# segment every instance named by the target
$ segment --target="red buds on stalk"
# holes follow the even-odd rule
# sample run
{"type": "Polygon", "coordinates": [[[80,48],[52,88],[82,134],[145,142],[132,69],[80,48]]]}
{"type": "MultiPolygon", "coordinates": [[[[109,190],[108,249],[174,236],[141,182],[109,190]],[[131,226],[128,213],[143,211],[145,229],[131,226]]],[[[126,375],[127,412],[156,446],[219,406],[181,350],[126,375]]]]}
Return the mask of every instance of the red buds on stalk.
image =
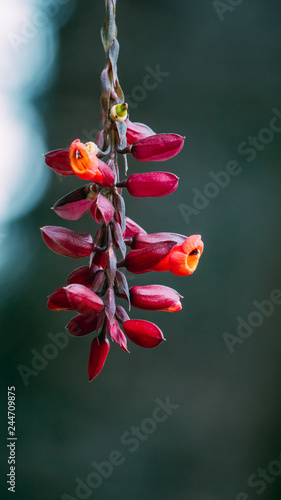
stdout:
{"type": "Polygon", "coordinates": [[[134,197],[159,197],[167,195],[176,190],[179,179],[174,173],[165,172],[134,173],[120,182],[117,154],[122,154],[127,175],[127,155],[131,154],[137,161],[164,161],[173,157],[181,151],[185,138],[173,133],[157,134],[145,124],[129,121],[127,113],[127,108],[117,75],[117,61],[119,45],[115,37],[116,30],[114,2],[106,2],[107,18],[102,30],[102,40],[107,56],[107,62],[101,76],[102,95],[101,99],[103,128],[97,135],[95,142],[84,143],[77,139],[71,142],[69,149],[59,149],[45,154],[46,164],[57,173],[64,176],[73,175],[88,182],[63,197],[54,204],[53,209],[57,215],[67,220],[77,220],[88,212],[98,225],[97,234],[79,233],[63,227],[46,226],[41,229],[43,240],[51,250],[61,255],[77,259],[88,257],[89,262],[73,271],[67,279],[67,284],[55,290],[48,298],[47,307],[53,311],[74,310],[78,313],[69,322],[67,327],[71,335],[78,338],[96,332],[91,344],[88,367],[89,381],[93,380],[102,370],[110,348],[109,338],[128,354],[127,338],[136,345],[146,348],[156,347],[165,339],[159,327],[148,321],[130,318],[124,308],[116,303],[116,297],[127,300],[129,306],[150,311],[179,312],[182,307],[180,294],[172,288],[160,284],[129,287],[126,277],[121,271],[122,267],[135,274],[145,273],[151,271],[169,271],[178,276],[191,275],[196,269],[203,251],[203,245],[200,235],[186,236],[174,233],[159,233],[147,234],[143,228],[125,214],[125,202],[122,196],[123,187],[134,197]],[[122,256],[118,263],[117,252],[122,256]],[[127,245],[131,250],[126,255],[127,245]]]}

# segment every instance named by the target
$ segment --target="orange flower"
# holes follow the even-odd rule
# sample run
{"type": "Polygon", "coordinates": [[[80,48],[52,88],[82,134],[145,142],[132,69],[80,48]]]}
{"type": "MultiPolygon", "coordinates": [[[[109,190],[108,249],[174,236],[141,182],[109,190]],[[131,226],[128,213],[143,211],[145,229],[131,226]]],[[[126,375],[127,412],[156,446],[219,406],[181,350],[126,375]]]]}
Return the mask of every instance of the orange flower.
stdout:
{"type": "Polygon", "coordinates": [[[183,276],[192,274],[196,269],[200,258],[203,252],[204,246],[200,235],[193,235],[186,238],[184,242],[180,245],[176,245],[171,251],[165,258],[150,269],[152,271],[170,271],[174,274],[179,276],[183,276]]]}
{"type": "Polygon", "coordinates": [[[69,156],[71,167],[74,173],[80,178],[86,180],[91,180],[95,182],[99,182],[102,181],[103,177],[99,169],[99,163],[96,154],[92,153],[89,148],[78,139],[77,139],[72,142],[69,151],[69,156]]]}

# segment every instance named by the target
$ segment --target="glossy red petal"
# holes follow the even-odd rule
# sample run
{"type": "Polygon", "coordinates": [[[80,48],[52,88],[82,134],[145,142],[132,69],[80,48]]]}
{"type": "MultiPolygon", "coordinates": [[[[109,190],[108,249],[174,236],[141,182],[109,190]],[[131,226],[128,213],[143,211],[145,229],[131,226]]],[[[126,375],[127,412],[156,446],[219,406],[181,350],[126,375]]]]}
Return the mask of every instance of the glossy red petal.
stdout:
{"type": "Polygon", "coordinates": [[[65,310],[72,310],[74,309],[70,303],[68,298],[64,287],[60,287],[53,292],[52,293],[48,298],[47,307],[52,310],[54,311],[65,310]]]}
{"type": "Polygon", "coordinates": [[[104,305],[102,299],[98,295],[88,288],[82,285],[78,284],[72,284],[65,287],[65,290],[71,306],[81,314],[88,315],[88,313],[96,312],[97,313],[103,309],[104,305]]]}
{"type": "Polygon", "coordinates": [[[93,257],[91,266],[92,268],[97,267],[101,269],[105,269],[107,264],[107,257],[106,252],[101,253],[101,252],[99,253],[95,253],[95,255],[93,257]]]}
{"type": "Polygon", "coordinates": [[[93,201],[97,195],[94,191],[95,185],[92,183],[77,189],[69,193],[65,196],[58,200],[53,207],[54,211],[61,217],[70,220],[77,220],[89,210],[93,201]]]}
{"type": "Polygon", "coordinates": [[[114,214],[115,209],[110,200],[106,198],[106,197],[99,193],[97,197],[93,203],[92,202],[91,210],[91,214],[94,219],[99,223],[104,220],[106,227],[112,219],[114,214]]]}
{"type": "Polygon", "coordinates": [[[143,248],[151,244],[160,243],[166,241],[172,241],[176,244],[180,245],[186,240],[186,236],[175,233],[164,232],[162,233],[156,233],[150,234],[138,233],[134,235],[131,247],[133,249],[138,249],[143,248]]]}
{"type": "Polygon", "coordinates": [[[97,326],[97,322],[98,314],[94,313],[88,316],[80,314],[76,316],[70,321],[66,327],[73,336],[80,337],[88,334],[96,330],[97,326]]]}
{"type": "Polygon", "coordinates": [[[167,310],[171,312],[175,312],[181,309],[180,302],[180,295],[173,289],[169,287],[160,285],[148,285],[144,286],[135,286],[130,288],[130,293],[131,303],[134,307],[147,310],[167,310]]]}
{"type": "Polygon", "coordinates": [[[147,172],[149,173],[137,174],[133,174],[127,179],[125,187],[127,188],[129,193],[133,196],[138,197],[159,197],[167,195],[175,191],[178,186],[179,178],[175,174],[167,172],[147,172]]]}
{"type": "Polygon", "coordinates": [[[184,143],[185,138],[177,134],[158,134],[142,139],[136,141],[133,145],[131,151],[134,157],[139,161],[160,161],[167,160],[178,154],[182,148],[184,143]]]}
{"type": "Polygon", "coordinates": [[[145,230],[134,221],[128,217],[127,216],[125,217],[126,225],[123,235],[124,238],[128,238],[132,237],[136,234],[142,233],[143,234],[147,234],[145,230]]]}
{"type": "Polygon", "coordinates": [[[107,329],[110,336],[114,342],[116,342],[119,347],[129,353],[128,349],[127,348],[127,340],[122,330],[115,319],[111,319],[113,320],[107,322],[107,329]]]}
{"type": "Polygon", "coordinates": [[[165,241],[167,242],[158,243],[154,245],[150,245],[144,248],[136,250],[131,250],[127,255],[125,259],[125,265],[127,269],[131,272],[136,273],[148,272],[152,266],[163,260],[175,246],[175,242],[165,241]]]}
{"type": "Polygon", "coordinates": [[[61,175],[74,175],[74,173],[71,167],[70,161],[69,158],[69,149],[59,149],[47,153],[45,156],[45,163],[57,173],[61,175]]]}
{"type": "Polygon", "coordinates": [[[142,123],[135,122],[131,122],[128,118],[126,121],[127,127],[126,135],[127,141],[127,146],[131,145],[136,141],[150,136],[155,135],[155,133],[151,128],[146,125],[142,123]]]}
{"type": "Polygon", "coordinates": [[[158,326],[150,322],[143,320],[128,320],[123,323],[123,326],[125,333],[129,339],[137,345],[147,348],[151,348],[155,347],[165,340],[162,332],[158,326]]]}
{"type": "Polygon", "coordinates": [[[89,381],[92,381],[101,371],[103,367],[107,357],[110,348],[110,344],[107,338],[101,341],[96,337],[92,342],[90,352],[88,367],[89,381]]]}
{"type": "Polygon", "coordinates": [[[55,212],[61,217],[68,220],[76,220],[80,218],[86,213],[88,212],[91,206],[92,202],[87,200],[80,200],[82,201],[71,202],[73,203],[66,204],[63,206],[57,207],[53,207],[55,212]]]}
{"type": "Polygon", "coordinates": [[[83,266],[73,271],[69,276],[67,280],[67,285],[74,284],[81,284],[89,288],[91,288],[92,285],[94,280],[95,275],[91,269],[87,266],[83,266]]]}
{"type": "Polygon", "coordinates": [[[100,179],[95,181],[96,182],[104,187],[112,187],[115,181],[115,175],[111,168],[107,166],[104,162],[99,159],[98,160],[99,170],[101,174],[101,178],[100,179]]]}
{"type": "Polygon", "coordinates": [[[66,228],[54,226],[46,226],[41,229],[42,236],[44,241],[51,250],[59,254],[70,257],[74,258],[85,257],[90,255],[93,249],[93,239],[90,234],[80,233],[75,232],[66,228]]]}

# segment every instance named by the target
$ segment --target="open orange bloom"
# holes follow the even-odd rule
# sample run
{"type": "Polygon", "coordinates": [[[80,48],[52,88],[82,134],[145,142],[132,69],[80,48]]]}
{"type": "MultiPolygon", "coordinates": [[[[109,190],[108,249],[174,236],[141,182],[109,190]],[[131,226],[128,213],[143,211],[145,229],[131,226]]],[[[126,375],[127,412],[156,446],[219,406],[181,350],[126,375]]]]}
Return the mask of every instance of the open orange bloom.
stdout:
{"type": "Polygon", "coordinates": [[[69,156],[71,167],[75,175],[82,179],[87,180],[91,180],[95,182],[102,182],[103,178],[102,174],[99,169],[99,164],[97,156],[89,150],[87,146],[77,139],[72,142],[72,143],[69,149],[69,156]]]}
{"type": "Polygon", "coordinates": [[[192,274],[196,269],[200,258],[203,252],[204,246],[200,235],[193,235],[186,238],[184,242],[180,245],[176,245],[164,259],[149,269],[152,271],[170,271],[174,274],[179,276],[183,276],[192,274]]]}

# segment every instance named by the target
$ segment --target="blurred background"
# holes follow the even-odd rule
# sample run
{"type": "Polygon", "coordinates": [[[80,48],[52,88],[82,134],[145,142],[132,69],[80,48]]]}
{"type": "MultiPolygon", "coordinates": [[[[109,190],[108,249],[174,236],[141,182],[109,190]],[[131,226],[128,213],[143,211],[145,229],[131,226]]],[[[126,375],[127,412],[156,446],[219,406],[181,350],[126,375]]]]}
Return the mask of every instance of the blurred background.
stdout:
{"type": "Polygon", "coordinates": [[[175,132],[187,137],[182,153],[165,164],[139,163],[129,157],[129,172],[167,170],[180,176],[179,190],[165,198],[133,199],[125,192],[127,214],[150,232],[167,231],[202,235],[206,248],[195,275],[182,278],[166,273],[153,273],[129,278],[129,285],[155,283],[171,286],[184,296],[182,311],[176,314],[132,311],[132,317],[157,322],[168,340],[156,349],[144,350],[130,343],[130,356],[112,344],[110,354],[101,375],[89,385],[87,367],[91,336],[69,338],[63,329],[74,314],[67,312],[53,313],[46,308],[46,295],[64,284],[67,276],[87,259],[78,262],[52,253],[41,240],[39,226],[59,225],[83,232],[96,232],[97,225],[88,214],[78,221],[63,221],[50,208],[57,199],[84,183],[76,178],[62,178],[44,166],[43,152],[68,146],[74,139],[93,140],[100,127],[100,75],[105,59],[99,33],[104,17],[104,1],[66,0],[28,1],[12,0],[1,5],[1,182],[0,213],[1,291],[2,437],[1,498],[7,498],[7,386],[16,386],[16,497],[21,500],[82,499],[246,500],[250,499],[279,500],[281,491],[280,368],[281,341],[280,336],[281,304],[273,303],[258,313],[257,303],[270,300],[281,287],[280,264],[280,159],[281,107],[280,84],[280,6],[275,0],[235,1],[117,1],[118,39],[120,43],[119,78],[130,105],[130,120],[146,123],[157,132],[175,132]],[[163,422],[152,420],[160,400],[174,405],[163,422]],[[119,465],[104,466],[102,475],[92,463],[109,462],[115,449],[119,451],[119,465]],[[141,434],[128,444],[135,427],[140,427],[141,434]],[[232,160],[232,174],[223,175],[232,160]],[[146,76],[157,74],[148,81],[154,86],[148,89],[146,76]],[[247,322],[238,336],[241,320],[247,322]],[[54,347],[54,339],[60,338],[60,346],[54,347]]]}

